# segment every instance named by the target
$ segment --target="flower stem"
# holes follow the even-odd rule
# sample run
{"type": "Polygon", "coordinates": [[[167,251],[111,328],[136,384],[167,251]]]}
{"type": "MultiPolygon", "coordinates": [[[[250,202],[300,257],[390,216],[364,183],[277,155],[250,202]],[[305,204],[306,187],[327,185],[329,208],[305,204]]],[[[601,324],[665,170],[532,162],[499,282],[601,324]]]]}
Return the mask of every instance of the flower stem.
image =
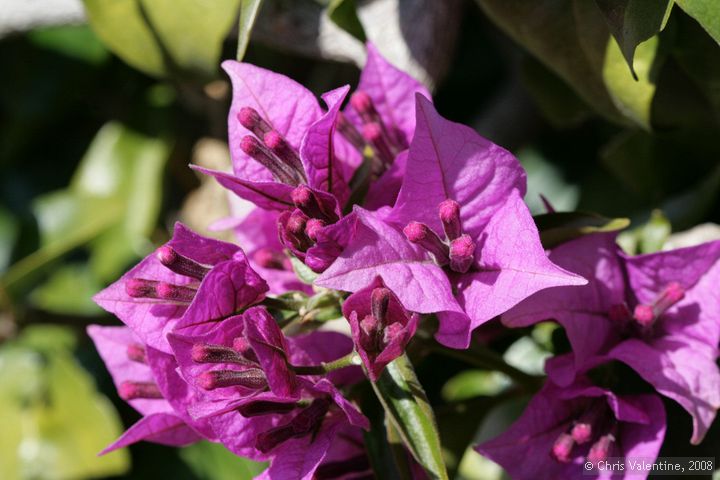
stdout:
{"type": "Polygon", "coordinates": [[[293,366],[291,367],[297,375],[322,375],[348,366],[359,365],[357,354],[352,352],[340,358],[330,362],[323,362],[319,365],[299,366],[293,366]]]}

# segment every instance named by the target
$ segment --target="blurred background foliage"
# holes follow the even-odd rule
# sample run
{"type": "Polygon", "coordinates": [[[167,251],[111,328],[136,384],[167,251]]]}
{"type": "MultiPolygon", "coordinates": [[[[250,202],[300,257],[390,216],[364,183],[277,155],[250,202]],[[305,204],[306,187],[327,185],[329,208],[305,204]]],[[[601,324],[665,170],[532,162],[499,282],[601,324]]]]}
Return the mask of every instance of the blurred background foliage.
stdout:
{"type": "MultiPolygon", "coordinates": [[[[235,457],[216,444],[202,443],[179,450],[143,443],[98,459],[96,453],[139,417],[115,395],[111,381],[83,330],[88,323],[116,324],[93,304],[90,297],[166,238],[178,218],[206,234],[209,223],[230,213],[226,193],[188,170],[187,163],[227,168],[226,116],[231,90],[218,65],[222,59],[239,57],[296,78],[318,94],[342,83],[354,84],[364,59],[363,40],[370,39],[394,62],[434,89],[435,101],[443,116],[468,124],[517,155],[528,171],[528,200],[547,245],[590,231],[628,227],[620,241],[629,252],[647,252],[719,238],[720,148],[720,12],[716,0],[476,0],[224,0],[54,0],[46,4],[9,0],[0,14],[0,127],[0,404],[4,426],[0,441],[0,479],[148,478],[209,479],[252,478],[262,467],[235,457]],[[548,216],[540,193],[557,210],[595,213],[548,216]]],[[[463,479],[501,478],[500,469],[465,449],[470,441],[492,437],[517,417],[528,397],[515,394],[503,373],[472,369],[461,360],[436,362],[431,354],[417,369],[438,413],[448,466],[463,479]]],[[[491,345],[507,362],[530,374],[541,374],[543,358],[562,348],[562,334],[550,323],[503,335],[491,345]]],[[[690,448],[688,417],[668,401],[671,422],[663,455],[714,455],[720,450],[718,421],[702,445],[690,448]]],[[[491,322],[478,336],[497,328],[491,322]]]]}

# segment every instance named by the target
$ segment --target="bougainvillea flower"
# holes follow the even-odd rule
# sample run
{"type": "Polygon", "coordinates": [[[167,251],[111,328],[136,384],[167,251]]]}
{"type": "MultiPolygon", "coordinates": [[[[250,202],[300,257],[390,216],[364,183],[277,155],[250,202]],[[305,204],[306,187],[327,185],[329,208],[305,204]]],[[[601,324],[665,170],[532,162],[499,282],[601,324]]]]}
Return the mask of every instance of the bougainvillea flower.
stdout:
{"type": "Polygon", "coordinates": [[[371,380],[376,381],[387,364],[404,353],[405,348],[415,333],[419,319],[417,314],[410,314],[403,306],[395,294],[386,287],[381,277],[376,277],[368,286],[349,296],[343,304],[343,314],[350,324],[351,330],[356,351],[361,358],[371,380]]]}
{"type": "MultiPolygon", "coordinates": [[[[207,392],[207,405],[193,407],[197,410],[202,409],[205,415],[212,413],[212,409],[219,411],[226,409],[228,405],[269,390],[278,397],[293,400],[299,397],[299,380],[293,368],[335,360],[352,351],[352,342],[347,336],[334,332],[315,332],[308,335],[286,338],[271,315],[263,307],[253,307],[241,315],[230,317],[206,332],[196,335],[170,334],[169,338],[183,378],[197,389],[207,392]]],[[[359,379],[356,366],[329,373],[328,378],[338,384],[359,379]]]]}
{"type": "Polygon", "coordinates": [[[651,394],[619,396],[609,391],[592,385],[585,379],[580,379],[569,387],[559,387],[550,381],[534,396],[519,419],[498,437],[476,446],[478,452],[499,464],[515,479],[539,479],[582,478],[584,474],[603,479],[614,478],[647,478],[640,472],[620,472],[599,468],[592,472],[584,465],[590,461],[595,468],[610,457],[639,458],[651,462],[657,457],[664,438],[666,426],[665,411],[662,402],[658,396],[651,394]]]}
{"type": "Polygon", "coordinates": [[[693,443],[699,443],[714,419],[720,404],[720,371],[716,363],[720,338],[720,295],[717,290],[720,279],[720,245],[718,241],[681,249],[629,257],[622,254],[616,243],[614,234],[598,234],[581,238],[559,246],[551,252],[550,258],[559,265],[586,277],[590,282],[587,286],[570,289],[551,289],[538,293],[505,314],[502,319],[508,326],[523,326],[547,319],[555,319],[564,326],[574,351],[574,362],[568,366],[554,365],[552,379],[561,384],[570,384],[574,376],[610,359],[618,360],[628,365],[662,394],[676,401],[693,416],[693,443]]]}
{"type": "Polygon", "coordinates": [[[106,453],[142,440],[168,445],[179,446],[190,444],[201,439],[201,434],[208,438],[214,437],[207,421],[191,419],[185,410],[191,399],[191,393],[177,374],[173,357],[146,346],[126,327],[105,327],[92,325],[87,328],[88,334],[93,340],[115,383],[119,395],[144,416],[117,440],[102,452],[106,453]]]}
{"type": "Polygon", "coordinates": [[[525,173],[517,160],[509,152],[481,137],[470,128],[442,119],[429,101],[417,95],[417,130],[409,149],[406,174],[396,204],[390,212],[372,213],[356,207],[358,222],[353,238],[336,262],[319,277],[316,283],[324,287],[353,291],[380,275],[406,308],[419,313],[437,313],[441,324],[436,339],[451,347],[466,348],[474,328],[508,309],[537,291],[556,286],[585,284],[583,279],[553,264],[547,257],[540,242],[538,231],[522,198],[525,192],[525,173]]]}
{"type": "Polygon", "coordinates": [[[269,293],[277,295],[292,291],[312,292],[310,286],[299,281],[293,270],[289,257],[284,252],[283,247],[278,238],[278,212],[255,208],[232,225],[239,244],[246,253],[251,266],[267,283],[269,287],[269,293]]]}
{"type": "Polygon", "coordinates": [[[268,478],[305,478],[315,470],[328,452],[338,429],[349,426],[368,428],[367,419],[345,399],[335,386],[352,383],[359,379],[358,368],[353,366],[329,373],[325,378],[312,373],[304,374],[303,368],[332,361],[352,351],[352,341],[344,335],[334,332],[317,332],[297,337],[285,338],[272,317],[263,308],[253,307],[240,316],[230,317],[206,333],[196,336],[171,334],[169,338],[178,359],[181,374],[193,388],[205,392],[208,396],[187,408],[195,418],[209,421],[221,442],[236,454],[258,459],[273,459],[268,478]],[[284,476],[289,468],[306,472],[300,476],[284,476]]]}
{"type": "Polygon", "coordinates": [[[250,267],[243,251],[236,245],[203,237],[191,231],[182,224],[176,223],[172,240],[148,256],[114,283],[94,297],[94,301],[106,310],[114,314],[134,331],[143,343],[158,350],[171,353],[165,335],[174,328],[185,328],[208,322],[215,322],[262,300],[268,287],[265,281],[250,267]]]}
{"type": "Polygon", "coordinates": [[[369,207],[376,208],[393,203],[400,187],[405,161],[404,153],[414,130],[414,93],[430,96],[421,84],[387,62],[372,45],[368,45],[368,59],[358,86],[344,112],[340,108],[350,90],[346,85],[321,96],[328,109],[324,113],[311,92],[287,77],[247,64],[229,61],[222,64],[233,82],[233,100],[228,119],[230,148],[233,165],[233,174],[196,168],[215,177],[223,186],[260,207],[284,212],[279,220],[280,237],[285,247],[317,272],[322,272],[345,246],[345,241],[352,234],[353,219],[336,226],[351,195],[349,182],[365,157],[369,159],[369,207]]]}

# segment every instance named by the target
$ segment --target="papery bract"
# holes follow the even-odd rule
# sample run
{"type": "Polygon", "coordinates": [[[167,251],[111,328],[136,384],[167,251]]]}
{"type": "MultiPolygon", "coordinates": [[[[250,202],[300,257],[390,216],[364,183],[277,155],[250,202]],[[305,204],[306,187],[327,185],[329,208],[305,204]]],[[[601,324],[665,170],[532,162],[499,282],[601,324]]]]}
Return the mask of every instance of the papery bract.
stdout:
{"type": "Polygon", "coordinates": [[[475,450],[502,466],[515,479],[539,479],[580,478],[586,473],[602,479],[617,478],[646,478],[648,472],[632,471],[618,472],[603,467],[600,463],[611,457],[620,457],[652,461],[657,457],[665,435],[665,411],[661,399],[653,394],[620,396],[590,384],[584,379],[579,379],[575,384],[562,388],[549,381],[532,399],[519,419],[498,437],[478,445],[475,450]],[[589,461],[596,470],[591,471],[585,466],[589,461]]]}
{"type": "Polygon", "coordinates": [[[541,245],[536,227],[522,199],[525,189],[525,175],[519,163],[510,153],[486,140],[467,127],[446,120],[439,116],[429,101],[417,94],[417,127],[407,158],[407,171],[396,203],[391,211],[371,213],[357,208],[358,224],[354,238],[335,263],[322,274],[316,283],[325,287],[353,291],[380,275],[408,309],[422,313],[437,313],[441,323],[436,339],[449,346],[463,349],[469,344],[470,332],[476,327],[508,309],[537,291],[554,286],[584,284],[583,279],[553,264],[547,257],[541,245]],[[446,201],[458,205],[457,223],[462,225],[462,236],[442,240],[438,233],[447,229],[439,215],[446,201]]]}
{"type": "Polygon", "coordinates": [[[175,371],[174,359],[170,356],[146,346],[126,327],[106,327],[91,325],[87,330],[111,375],[121,397],[144,416],[115,442],[102,451],[103,454],[139,441],[149,441],[166,445],[181,446],[201,440],[201,433],[209,437],[214,436],[206,421],[196,421],[190,418],[184,410],[184,401],[188,400],[188,391],[182,389],[182,382],[175,371]],[[170,387],[173,381],[180,385],[180,389],[170,387]]]}
{"type": "Polygon", "coordinates": [[[395,294],[386,287],[381,277],[377,277],[371,284],[348,297],[343,304],[343,314],[350,324],[352,334],[356,350],[361,358],[371,380],[376,381],[387,364],[404,353],[405,348],[415,332],[419,319],[418,315],[407,312],[395,294]]]}
{"type": "Polygon", "coordinates": [[[189,328],[205,323],[217,321],[262,300],[268,288],[266,282],[250,267],[242,250],[236,245],[203,237],[191,231],[177,222],[173,237],[167,244],[148,256],[114,283],[94,297],[94,301],[128,325],[144,344],[169,354],[170,348],[165,337],[167,333],[175,328],[189,328]],[[184,271],[182,266],[189,263],[203,272],[197,278],[171,270],[184,271]]]}
{"type": "Polygon", "coordinates": [[[616,243],[614,234],[597,234],[578,239],[559,246],[551,252],[550,258],[558,264],[591,280],[587,286],[569,289],[551,289],[538,293],[504,315],[501,320],[509,326],[523,326],[547,319],[555,319],[565,327],[574,352],[574,363],[551,363],[551,377],[559,384],[570,384],[574,377],[601,363],[614,359],[626,363],[656,388],[658,392],[678,402],[693,416],[693,443],[699,443],[712,422],[720,405],[720,370],[717,365],[720,324],[718,312],[720,301],[716,286],[720,281],[720,241],[687,248],[631,257],[622,254],[616,243]],[[677,296],[664,304],[657,304],[649,323],[643,318],[635,318],[638,307],[651,306],[669,289],[670,293],[677,291],[677,296]]]}

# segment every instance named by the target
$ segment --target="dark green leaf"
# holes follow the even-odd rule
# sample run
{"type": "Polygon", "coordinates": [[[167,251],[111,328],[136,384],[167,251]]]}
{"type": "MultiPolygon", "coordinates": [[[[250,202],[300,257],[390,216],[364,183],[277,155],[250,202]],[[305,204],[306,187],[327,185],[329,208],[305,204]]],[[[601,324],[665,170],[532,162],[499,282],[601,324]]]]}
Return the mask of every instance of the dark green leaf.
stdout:
{"type": "Polygon", "coordinates": [[[621,230],[627,227],[631,222],[626,218],[621,218],[609,219],[596,214],[579,212],[554,212],[533,217],[540,232],[541,242],[546,249],[552,248],[560,244],[581,236],[599,232],[607,232],[621,230]]]}
{"type": "Polygon", "coordinates": [[[546,0],[529,2],[498,0],[477,0],[489,17],[515,40],[572,87],[585,102],[606,117],[619,122],[624,122],[608,93],[601,76],[604,54],[609,36],[609,30],[596,4],[587,0],[546,0]]]}
{"type": "Polygon", "coordinates": [[[612,33],[633,75],[637,79],[633,63],[634,56],[636,47],[644,41],[654,36],[663,29],[671,12],[673,0],[594,0],[604,15],[612,33]]]}
{"type": "Polygon", "coordinates": [[[241,0],[238,28],[238,44],[236,57],[238,61],[242,60],[244,56],[251,36],[251,32],[262,4],[263,0],[241,0]]]}
{"type": "Polygon", "coordinates": [[[366,35],[363,26],[358,17],[357,12],[357,6],[355,0],[331,0],[327,8],[327,14],[330,19],[341,28],[362,42],[366,42],[366,35]]]}
{"type": "Polygon", "coordinates": [[[377,382],[373,383],[373,387],[385,410],[387,416],[397,430],[405,445],[432,479],[448,479],[443,459],[441,446],[434,415],[423,390],[416,376],[412,365],[407,356],[403,355],[388,365],[377,382]]]}

